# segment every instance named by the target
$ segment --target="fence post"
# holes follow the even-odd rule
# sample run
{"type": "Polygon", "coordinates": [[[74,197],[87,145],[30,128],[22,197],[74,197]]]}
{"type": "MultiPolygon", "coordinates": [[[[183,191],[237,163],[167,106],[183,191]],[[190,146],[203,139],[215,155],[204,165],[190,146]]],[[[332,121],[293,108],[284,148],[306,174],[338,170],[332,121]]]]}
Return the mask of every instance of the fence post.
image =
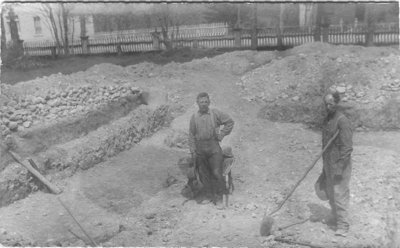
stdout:
{"type": "Polygon", "coordinates": [[[84,54],[88,54],[90,53],[89,44],[89,36],[81,36],[81,41],[82,53],[84,54]]]}
{"type": "Polygon", "coordinates": [[[54,58],[58,57],[57,56],[57,50],[56,46],[52,46],[51,49],[51,56],[54,58]]]}
{"type": "Polygon", "coordinates": [[[329,42],[329,24],[325,24],[323,25],[322,26],[322,42],[329,42]]]}
{"type": "Polygon", "coordinates": [[[19,39],[18,42],[18,48],[21,54],[24,55],[25,55],[24,52],[23,44],[24,40],[19,39]]]}
{"type": "Polygon", "coordinates": [[[193,48],[198,48],[199,46],[198,38],[197,37],[193,39],[193,48]]]}
{"type": "Polygon", "coordinates": [[[365,38],[366,42],[366,46],[373,46],[374,44],[373,39],[375,30],[374,23],[368,23],[366,29],[366,35],[365,33],[366,37],[365,38]]]}
{"type": "Polygon", "coordinates": [[[322,37],[322,42],[329,42],[329,31],[330,21],[328,16],[323,16],[321,22],[320,27],[321,25],[322,37]]]}
{"type": "Polygon", "coordinates": [[[233,30],[235,42],[235,47],[241,47],[241,28],[234,28],[233,30]]]}
{"type": "Polygon", "coordinates": [[[258,30],[259,29],[255,28],[252,30],[251,41],[251,48],[252,50],[256,50],[258,47],[258,30]]]}
{"type": "Polygon", "coordinates": [[[160,32],[154,31],[156,32],[151,32],[151,34],[153,45],[153,49],[156,50],[160,50],[160,32]]]}
{"type": "Polygon", "coordinates": [[[117,46],[117,54],[118,56],[122,55],[122,52],[121,43],[118,43],[117,46]]]}
{"type": "Polygon", "coordinates": [[[255,3],[253,3],[253,20],[252,27],[251,44],[251,49],[256,50],[258,46],[258,36],[257,21],[258,23],[257,16],[257,4],[255,3]]]}
{"type": "Polygon", "coordinates": [[[282,31],[280,27],[278,27],[276,28],[277,42],[277,47],[278,49],[282,49],[283,47],[283,42],[282,31]]]}

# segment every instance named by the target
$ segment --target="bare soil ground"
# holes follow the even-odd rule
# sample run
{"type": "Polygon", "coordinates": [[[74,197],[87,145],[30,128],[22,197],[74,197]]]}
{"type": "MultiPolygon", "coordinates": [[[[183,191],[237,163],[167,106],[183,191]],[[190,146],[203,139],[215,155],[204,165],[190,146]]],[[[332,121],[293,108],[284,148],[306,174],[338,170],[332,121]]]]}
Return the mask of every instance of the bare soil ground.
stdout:
{"type": "Polygon", "coordinates": [[[12,84],[33,79],[37,77],[41,77],[59,73],[66,74],[70,74],[79,71],[83,71],[97,64],[104,63],[109,63],[124,66],[147,62],[163,65],[172,61],[181,63],[208,56],[211,57],[220,54],[230,49],[200,49],[196,50],[190,49],[181,49],[178,51],[173,53],[169,52],[161,52],[138,53],[133,55],[113,56],[73,56],[66,58],[58,58],[54,59],[50,58],[38,58],[32,57],[30,61],[26,63],[28,67],[32,65],[32,68],[27,68],[22,71],[17,68],[6,68],[2,65],[1,82],[3,83],[12,84]]]}
{"type": "MultiPolygon", "coordinates": [[[[259,110],[266,104],[243,98],[243,89],[240,85],[242,75],[258,66],[268,63],[268,59],[248,62],[250,66],[241,66],[240,61],[251,53],[237,52],[237,54],[227,55],[224,60],[219,57],[218,67],[212,63],[212,59],[181,64],[170,64],[154,69],[155,75],[160,70],[169,76],[147,78],[137,82],[147,87],[161,89],[168,93],[169,103],[181,111],[170,127],[163,129],[130,149],[88,170],[80,172],[60,182],[65,190],[59,197],[66,203],[91,236],[102,246],[196,246],[299,247],[275,242],[272,237],[260,237],[259,228],[264,212],[275,208],[313,160],[321,148],[320,133],[299,123],[281,123],[259,118],[259,110]],[[219,210],[212,205],[200,205],[193,201],[182,204],[185,199],[180,193],[186,181],[177,165],[178,159],[187,155],[187,149],[172,146],[166,140],[176,133],[186,132],[191,114],[196,111],[195,96],[202,91],[207,91],[211,94],[212,106],[231,114],[236,123],[233,133],[223,141],[221,145],[231,145],[237,160],[233,172],[235,190],[230,198],[229,209],[219,210]],[[165,180],[172,177],[177,180],[166,188],[165,180]],[[229,64],[229,59],[239,62],[233,66],[229,64]]],[[[294,226],[274,234],[289,239],[312,242],[323,247],[400,247],[400,169],[400,132],[380,132],[356,132],[354,136],[353,173],[351,184],[351,229],[347,238],[336,238],[331,228],[323,223],[329,212],[329,205],[316,197],[313,186],[321,170],[321,162],[318,163],[291,198],[274,218],[276,226],[282,226],[306,219],[313,219],[303,224],[294,226]]],[[[83,246],[90,243],[53,195],[37,192],[0,210],[0,243],[4,245],[83,246]],[[82,239],[78,239],[71,231],[82,239]]]]}

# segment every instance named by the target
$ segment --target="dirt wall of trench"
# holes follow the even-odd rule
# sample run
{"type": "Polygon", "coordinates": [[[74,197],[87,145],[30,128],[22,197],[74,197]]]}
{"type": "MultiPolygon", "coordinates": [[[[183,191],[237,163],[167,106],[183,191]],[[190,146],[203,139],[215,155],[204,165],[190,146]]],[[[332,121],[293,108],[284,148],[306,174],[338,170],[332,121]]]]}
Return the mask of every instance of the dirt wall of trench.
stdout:
{"type": "MultiPolygon", "coordinates": [[[[125,116],[131,111],[139,106],[141,102],[141,94],[134,94],[120,98],[116,101],[104,104],[103,104],[84,113],[80,113],[76,116],[72,116],[66,117],[49,122],[45,122],[27,129],[11,133],[6,141],[7,145],[12,151],[18,153],[21,157],[35,155],[46,150],[52,146],[79,138],[100,127],[100,126],[108,124],[114,120],[125,116]]],[[[4,151],[1,153],[0,172],[8,165],[14,161],[8,153],[4,151]]]]}
{"type": "MultiPolygon", "coordinates": [[[[142,105],[124,117],[114,121],[108,125],[104,125],[82,137],[68,142],[52,146],[51,148],[34,156],[33,159],[37,163],[39,171],[43,173],[48,179],[57,185],[62,179],[71,176],[79,170],[85,170],[92,167],[96,164],[129,148],[145,137],[151,135],[163,126],[168,124],[169,118],[169,105],[161,105],[156,108],[152,108],[142,105]]],[[[0,207],[7,205],[17,200],[24,198],[31,193],[39,189],[37,184],[32,176],[20,164],[12,163],[3,170],[0,175],[0,207]]],[[[58,186],[62,189],[62,184],[58,186]]]]}

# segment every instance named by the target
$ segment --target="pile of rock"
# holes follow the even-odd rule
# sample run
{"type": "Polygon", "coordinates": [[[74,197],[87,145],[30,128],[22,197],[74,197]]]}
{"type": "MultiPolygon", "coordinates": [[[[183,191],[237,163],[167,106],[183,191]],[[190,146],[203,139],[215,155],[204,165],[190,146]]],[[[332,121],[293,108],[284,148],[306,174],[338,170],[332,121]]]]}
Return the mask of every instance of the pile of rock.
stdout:
{"type": "Polygon", "coordinates": [[[389,91],[400,91],[400,79],[395,79],[394,81],[389,83],[385,83],[381,88],[382,90],[389,91]]]}
{"type": "Polygon", "coordinates": [[[10,97],[0,109],[0,124],[3,137],[11,132],[20,130],[45,121],[50,121],[69,116],[73,116],[79,113],[86,112],[99,106],[100,105],[115,101],[121,98],[126,97],[132,94],[139,94],[140,90],[136,87],[132,87],[128,85],[94,87],[90,85],[76,87],[70,87],[64,90],[51,90],[44,94],[28,95],[24,96],[10,97]]]}
{"type": "Polygon", "coordinates": [[[371,102],[370,100],[364,98],[367,96],[367,89],[362,89],[358,90],[354,89],[352,85],[347,85],[343,83],[337,85],[336,84],[331,86],[330,89],[331,92],[335,92],[335,91],[341,94],[341,100],[344,102],[352,101],[360,103],[367,104],[371,102]]]}
{"type": "Polygon", "coordinates": [[[262,52],[258,51],[254,51],[247,50],[243,51],[237,51],[223,54],[216,56],[212,58],[208,58],[196,59],[190,62],[182,64],[181,69],[194,69],[198,70],[200,69],[204,70],[206,68],[228,71],[235,75],[241,75],[248,71],[249,71],[262,65],[268,63],[277,57],[275,52],[265,51],[262,52]]]}
{"type": "Polygon", "coordinates": [[[356,126],[363,126],[373,129],[391,129],[400,127],[400,122],[392,114],[399,110],[400,76],[400,65],[399,52],[393,48],[381,47],[366,48],[359,46],[336,46],[318,43],[311,43],[285,51],[285,56],[274,59],[269,63],[247,73],[243,75],[237,84],[242,90],[242,97],[249,101],[258,101],[266,106],[260,111],[259,116],[275,121],[294,122],[301,122],[318,127],[323,109],[322,96],[329,90],[339,91],[347,109],[351,109],[352,120],[356,126]]]}

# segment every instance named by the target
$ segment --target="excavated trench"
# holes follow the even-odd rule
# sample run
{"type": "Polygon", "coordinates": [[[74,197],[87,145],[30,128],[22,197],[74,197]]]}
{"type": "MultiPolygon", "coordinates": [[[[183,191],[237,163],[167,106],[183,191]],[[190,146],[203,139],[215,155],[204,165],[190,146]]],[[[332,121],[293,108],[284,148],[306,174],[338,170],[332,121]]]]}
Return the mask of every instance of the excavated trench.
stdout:
{"type": "MultiPolygon", "coordinates": [[[[138,143],[143,138],[152,134],[170,121],[169,114],[169,106],[157,103],[149,106],[143,96],[143,92],[122,97],[116,101],[101,105],[97,108],[74,117],[66,118],[33,127],[25,131],[14,133],[8,148],[19,155],[24,159],[32,158],[36,163],[39,171],[51,181],[57,185],[57,181],[71,176],[80,170],[86,170],[101,162],[138,143]]],[[[27,196],[40,189],[40,183],[21,165],[15,162],[6,151],[2,151],[2,169],[0,175],[0,207],[8,205],[27,196]]]]}
{"type": "MultiPolygon", "coordinates": [[[[123,97],[114,102],[105,103],[96,108],[85,113],[81,113],[76,116],[66,117],[51,122],[47,122],[12,134],[9,146],[21,156],[35,155],[48,149],[52,146],[79,138],[100,127],[100,126],[108,124],[112,121],[127,115],[132,110],[138,107],[141,103],[141,94],[136,93],[130,96],[123,97]]],[[[2,153],[0,168],[2,169],[9,164],[13,162],[13,159],[6,153],[2,153]]]]}

